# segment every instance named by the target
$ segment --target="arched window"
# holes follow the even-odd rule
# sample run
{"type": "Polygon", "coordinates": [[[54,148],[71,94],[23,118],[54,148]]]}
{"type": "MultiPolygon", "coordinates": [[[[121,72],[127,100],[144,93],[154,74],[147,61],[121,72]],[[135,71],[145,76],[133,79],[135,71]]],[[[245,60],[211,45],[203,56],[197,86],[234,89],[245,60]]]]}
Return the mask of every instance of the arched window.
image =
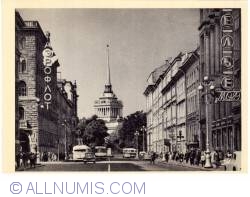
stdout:
{"type": "Polygon", "coordinates": [[[24,81],[20,81],[18,87],[18,95],[21,96],[26,96],[27,94],[26,83],[24,81]]]}
{"type": "Polygon", "coordinates": [[[19,120],[24,120],[24,108],[23,107],[19,107],[19,120]]]}
{"type": "Polygon", "coordinates": [[[26,40],[25,37],[22,37],[19,41],[19,47],[20,49],[24,49],[26,40]]]}
{"type": "Polygon", "coordinates": [[[26,60],[23,58],[20,59],[20,63],[19,72],[21,72],[22,73],[26,71],[26,66],[27,68],[26,64],[27,66],[26,60]]]}

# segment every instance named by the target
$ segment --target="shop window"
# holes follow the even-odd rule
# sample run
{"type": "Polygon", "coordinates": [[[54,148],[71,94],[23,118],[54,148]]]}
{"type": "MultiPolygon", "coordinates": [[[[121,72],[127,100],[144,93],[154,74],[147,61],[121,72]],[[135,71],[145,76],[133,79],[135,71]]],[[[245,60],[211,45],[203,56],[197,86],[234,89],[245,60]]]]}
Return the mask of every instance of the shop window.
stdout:
{"type": "Polygon", "coordinates": [[[18,95],[21,96],[27,96],[27,87],[25,82],[24,81],[20,81],[18,87],[18,95]]]}

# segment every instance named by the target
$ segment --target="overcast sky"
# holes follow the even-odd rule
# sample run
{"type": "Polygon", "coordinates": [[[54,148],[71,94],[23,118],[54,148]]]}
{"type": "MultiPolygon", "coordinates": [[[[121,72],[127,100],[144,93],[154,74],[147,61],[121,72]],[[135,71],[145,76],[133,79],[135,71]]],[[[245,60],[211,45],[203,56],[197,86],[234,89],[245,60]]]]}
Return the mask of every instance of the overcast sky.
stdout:
{"type": "Polygon", "coordinates": [[[19,9],[20,14],[24,20],[38,20],[43,30],[51,32],[51,43],[54,50],[58,57],[60,65],[59,71],[62,73],[62,77],[72,81],[77,80],[79,97],[78,106],[78,113],[80,118],[90,116],[94,113],[93,106],[94,102],[103,92],[106,79],[106,69],[107,63],[106,44],[110,43],[110,55],[111,81],[114,92],[124,105],[123,114],[125,116],[136,111],[145,109],[145,99],[143,95],[146,85],[146,80],[148,76],[155,68],[164,64],[165,60],[170,57],[175,57],[180,51],[184,52],[194,50],[198,45],[199,9],[19,9]]]}

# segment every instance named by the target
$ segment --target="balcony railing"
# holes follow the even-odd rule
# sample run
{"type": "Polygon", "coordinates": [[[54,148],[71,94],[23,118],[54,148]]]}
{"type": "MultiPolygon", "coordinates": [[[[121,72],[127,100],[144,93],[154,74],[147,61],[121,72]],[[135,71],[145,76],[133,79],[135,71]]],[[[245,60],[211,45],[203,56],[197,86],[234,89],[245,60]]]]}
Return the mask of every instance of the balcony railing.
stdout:
{"type": "Polygon", "coordinates": [[[19,120],[19,128],[22,129],[30,129],[31,127],[31,126],[27,120],[23,119],[24,120],[19,120]]]}

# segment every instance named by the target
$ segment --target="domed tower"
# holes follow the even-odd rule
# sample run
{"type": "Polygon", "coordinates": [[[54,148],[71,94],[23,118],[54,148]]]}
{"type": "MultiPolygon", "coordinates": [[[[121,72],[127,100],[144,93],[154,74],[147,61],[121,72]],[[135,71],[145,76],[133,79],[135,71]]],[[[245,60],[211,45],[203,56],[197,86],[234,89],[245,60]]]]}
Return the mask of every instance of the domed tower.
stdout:
{"type": "Polygon", "coordinates": [[[112,89],[109,60],[109,45],[107,45],[107,82],[106,80],[104,91],[99,99],[95,101],[94,106],[95,114],[99,117],[97,118],[103,119],[106,123],[107,128],[108,126],[108,133],[110,134],[116,131],[119,124],[119,120],[122,116],[122,112],[123,106],[122,101],[118,100],[117,96],[114,93],[112,89]]]}

